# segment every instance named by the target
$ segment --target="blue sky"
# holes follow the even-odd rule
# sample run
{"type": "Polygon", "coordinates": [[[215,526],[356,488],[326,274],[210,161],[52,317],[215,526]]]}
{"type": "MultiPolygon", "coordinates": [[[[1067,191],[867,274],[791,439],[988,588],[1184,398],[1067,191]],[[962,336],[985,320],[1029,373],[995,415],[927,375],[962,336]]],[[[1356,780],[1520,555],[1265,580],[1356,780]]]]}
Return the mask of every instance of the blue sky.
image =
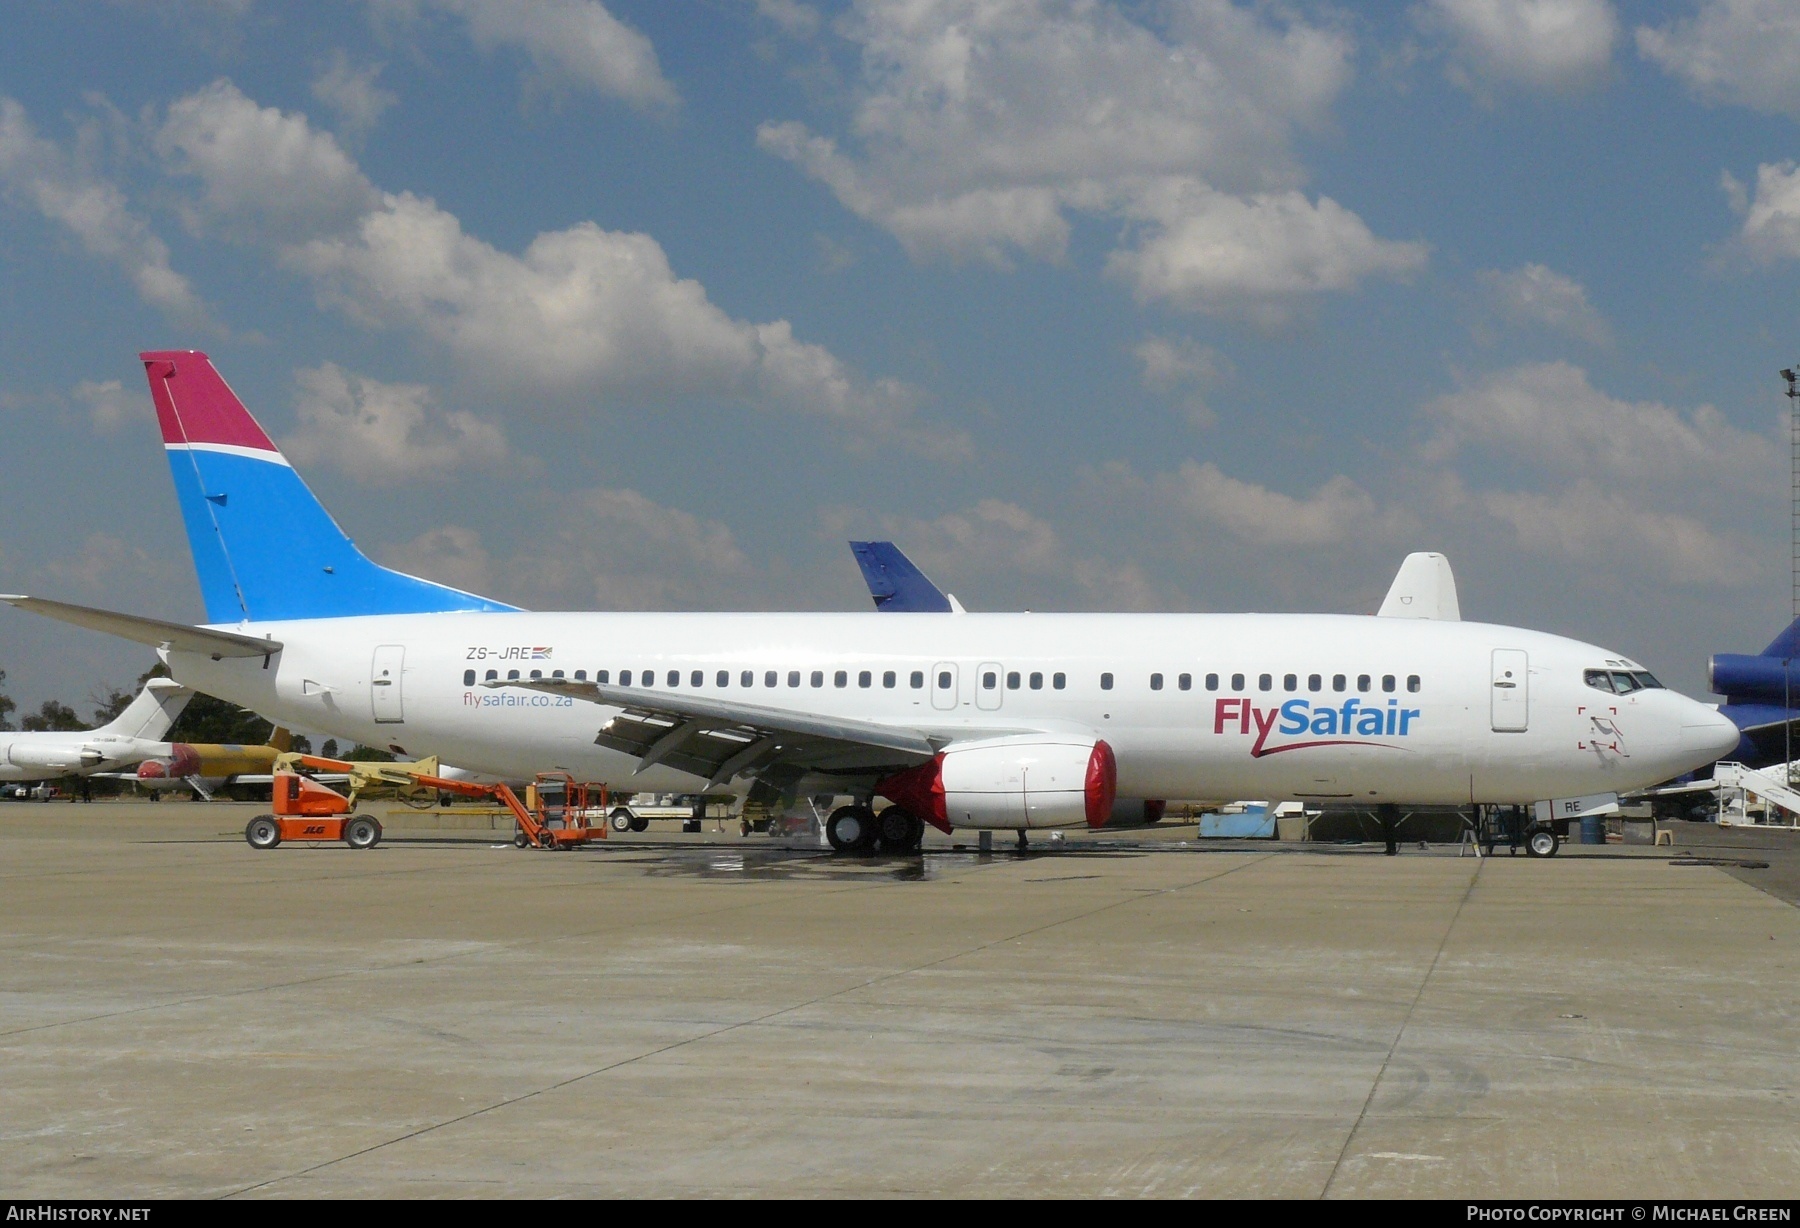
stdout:
{"type": "MultiPolygon", "coordinates": [[[[845,537],[891,536],[972,609],[1372,610],[1405,552],[1448,551],[1469,617],[1530,625],[1618,647],[1698,694],[1709,651],[1758,649],[1788,620],[1787,443],[1777,369],[1800,359],[1793,288],[1800,247],[1800,7],[1771,0],[1426,0],[1410,6],[934,0],[832,4],[784,0],[375,0],[326,6],[245,0],[20,3],[0,39],[0,587],[194,620],[200,605],[136,352],[153,346],[205,348],[364,550],[392,564],[539,608],[865,608],[845,537]]],[[[125,682],[148,662],[132,647],[16,614],[0,622],[0,661],[22,706],[125,682]]]]}

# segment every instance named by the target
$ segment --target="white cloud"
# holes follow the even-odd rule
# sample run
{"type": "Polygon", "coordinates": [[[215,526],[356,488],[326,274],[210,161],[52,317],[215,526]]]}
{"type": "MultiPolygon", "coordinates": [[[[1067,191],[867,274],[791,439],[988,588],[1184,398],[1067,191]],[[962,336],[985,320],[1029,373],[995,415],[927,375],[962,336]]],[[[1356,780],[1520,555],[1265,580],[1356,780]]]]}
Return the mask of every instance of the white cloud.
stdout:
{"type": "Polygon", "coordinates": [[[1555,493],[1489,492],[1478,497],[1486,511],[1512,528],[1520,545],[1532,553],[1562,556],[1585,566],[1611,569],[1620,550],[1629,552],[1637,563],[1674,582],[1691,585],[1745,586],[1759,580],[1759,560],[1688,515],[1653,510],[1623,491],[1583,481],[1555,493]]]}
{"type": "Polygon", "coordinates": [[[1296,131],[1321,126],[1351,75],[1349,37],[1273,6],[1239,7],[1222,0],[1190,0],[1165,7],[1154,27],[1113,6],[1073,0],[924,0],[902,5],[865,0],[837,26],[862,48],[862,81],[848,145],[794,122],[763,124],[758,144],[827,185],[846,208],[891,232],[915,259],[981,260],[1003,267],[1015,255],[1060,261],[1067,250],[1073,213],[1154,221],[1151,239],[1175,248],[1191,227],[1229,231],[1234,244],[1277,243],[1268,255],[1231,247],[1232,270],[1215,275],[1185,268],[1180,252],[1118,253],[1115,259],[1143,270],[1141,293],[1206,310],[1266,312],[1267,299],[1346,289],[1362,276],[1423,259],[1415,245],[1382,246],[1352,213],[1327,200],[1314,205],[1291,192],[1304,177],[1291,145],[1296,131]],[[1304,230],[1314,250],[1296,255],[1304,230]]]}
{"type": "MultiPolygon", "coordinates": [[[[899,517],[881,517],[881,532],[900,545],[941,586],[956,587],[955,577],[976,578],[989,593],[1007,577],[1028,581],[1028,588],[1041,594],[1059,587],[1082,608],[1143,609],[1157,607],[1156,594],[1136,563],[1108,556],[1088,556],[1071,549],[1051,524],[1015,503],[989,497],[968,508],[927,520],[899,517]]],[[[827,530],[838,536],[852,531],[853,514],[841,510],[827,516],[827,530]]]]}
{"type": "Polygon", "coordinates": [[[816,35],[822,24],[823,18],[817,9],[801,0],[754,0],[758,15],[776,25],[787,36],[798,39],[809,39],[816,35]]]}
{"type": "Polygon", "coordinates": [[[1618,18],[1609,0],[1431,0],[1417,12],[1422,24],[1445,34],[1452,48],[1451,80],[1479,93],[1491,85],[1514,85],[1560,92],[1590,85],[1606,72],[1619,31],[1618,18]]]}
{"type": "Polygon", "coordinates": [[[205,310],[187,278],[171,269],[169,248],[142,217],[132,211],[121,189],[53,144],[37,136],[22,106],[11,98],[0,98],[0,190],[67,229],[90,255],[114,263],[129,277],[141,299],[183,321],[196,324],[206,320],[205,310]]]}
{"type": "Polygon", "coordinates": [[[1786,258],[1800,258],[1800,170],[1793,161],[1759,165],[1754,194],[1747,192],[1744,186],[1727,173],[1721,179],[1734,208],[1744,218],[1739,233],[1727,250],[1739,252],[1755,260],[1770,261],[1786,258]]]}
{"type": "Polygon", "coordinates": [[[758,577],[727,526],[659,503],[632,489],[594,488],[560,497],[532,548],[505,559],[494,559],[475,532],[454,525],[437,528],[383,554],[384,562],[422,576],[538,609],[678,609],[742,607],[746,588],[755,586],[758,577]]]}
{"type": "Polygon", "coordinates": [[[1145,387],[1167,395],[1179,396],[1190,422],[1197,427],[1206,428],[1216,424],[1216,416],[1202,394],[1230,370],[1229,360],[1216,350],[1192,339],[1150,336],[1134,347],[1133,352],[1141,367],[1140,378],[1145,387]]]}
{"type": "Polygon", "coordinates": [[[517,47],[528,55],[539,72],[550,79],[570,82],[623,100],[636,107],[670,106],[680,101],[674,87],[664,78],[651,40],[618,19],[598,0],[374,0],[377,10],[408,11],[422,3],[459,16],[466,21],[471,39],[478,48],[517,47]]]}
{"type": "Polygon", "coordinates": [[[1448,460],[1465,447],[1480,446],[1523,458],[1553,474],[1662,486],[1677,480],[1715,480],[1727,474],[1735,484],[1762,484],[1785,462],[1770,438],[1737,429],[1714,406],[1702,405],[1685,414],[1660,403],[1624,401],[1593,388],[1584,370],[1564,362],[1523,365],[1490,375],[1453,394],[1438,398],[1424,406],[1425,417],[1437,425],[1436,435],[1426,444],[1425,455],[1432,460],[1448,460]]]}
{"type": "Polygon", "coordinates": [[[1800,76],[1794,69],[1800,58],[1800,7],[1787,0],[1705,0],[1694,17],[1658,28],[1640,27],[1635,35],[1639,52],[1682,80],[1702,98],[1800,118],[1800,76]]]}
{"type": "Polygon", "coordinates": [[[74,398],[87,408],[92,423],[99,432],[110,435],[143,413],[141,398],[126,393],[120,380],[98,381],[82,380],[73,389],[74,398]]]}
{"type": "Polygon", "coordinates": [[[1136,251],[1116,251],[1109,260],[1108,272],[1132,283],[1140,300],[1160,300],[1207,313],[1244,315],[1267,323],[1280,323],[1297,297],[1349,289],[1368,276],[1406,277],[1423,267],[1428,255],[1425,244],[1378,240],[1356,215],[1322,196],[1315,205],[1297,191],[1240,198],[1215,192],[1194,181],[1171,180],[1146,192],[1132,211],[1154,222],[1151,234],[1136,251]]]}
{"type": "Polygon", "coordinates": [[[172,170],[197,177],[203,186],[202,203],[208,220],[240,235],[284,243],[341,229],[379,204],[379,194],[331,134],[315,130],[304,115],[257,105],[229,81],[221,80],[172,104],[153,141],[159,154],[172,162],[172,170]]]}
{"type": "Polygon", "coordinates": [[[311,278],[321,299],[367,325],[413,329],[443,344],[482,379],[534,395],[597,396],[609,400],[702,396],[733,398],[834,419],[862,434],[941,456],[967,453],[967,437],[917,426],[910,418],[919,395],[898,381],[862,379],[825,348],[796,338],[788,320],[748,323],[719,310],[698,281],[678,277],[651,235],[606,230],[590,222],[539,235],[517,256],[465,232],[459,220],[426,198],[378,192],[330,134],[316,131],[304,117],[259,106],[226,81],[174,103],[158,135],[159,145],[181,155],[180,169],[200,179],[207,220],[232,233],[269,244],[285,264],[311,278]]]}
{"type": "Polygon", "coordinates": [[[330,363],[296,372],[299,431],[282,441],[283,450],[295,461],[330,463],[363,483],[402,482],[505,459],[508,451],[500,429],[464,411],[442,412],[432,402],[431,391],[423,385],[382,382],[352,373],[330,363]]]}
{"type": "Polygon", "coordinates": [[[336,49],[311,84],[311,92],[316,99],[337,114],[342,132],[353,142],[371,131],[384,111],[396,104],[397,95],[376,85],[382,66],[378,64],[353,65],[343,49],[336,49]]]}
{"type": "Polygon", "coordinates": [[[1217,526],[1238,540],[1255,545],[1285,547],[1317,547],[1356,537],[1382,525],[1383,517],[1372,496],[1348,477],[1335,475],[1306,498],[1298,498],[1225,474],[1212,462],[1199,463],[1189,460],[1176,473],[1161,476],[1151,485],[1159,499],[1172,503],[1196,519],[1217,526]]]}
{"type": "Polygon", "coordinates": [[[1588,301],[1585,289],[1580,283],[1541,264],[1528,263],[1515,271],[1485,270],[1477,274],[1493,307],[1502,318],[1513,324],[1534,325],[1565,333],[1597,345],[1610,343],[1611,332],[1604,318],[1588,301]]]}

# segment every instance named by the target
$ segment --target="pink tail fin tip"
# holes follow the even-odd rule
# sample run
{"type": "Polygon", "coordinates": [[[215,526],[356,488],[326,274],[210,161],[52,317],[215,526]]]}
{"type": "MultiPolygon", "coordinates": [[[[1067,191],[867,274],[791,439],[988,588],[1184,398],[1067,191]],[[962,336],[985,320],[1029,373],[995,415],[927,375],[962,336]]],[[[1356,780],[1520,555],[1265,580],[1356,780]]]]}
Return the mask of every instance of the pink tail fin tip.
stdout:
{"type": "Polygon", "coordinates": [[[206,354],[198,351],[152,351],[139,354],[144,363],[165,444],[216,444],[274,452],[278,449],[211,364],[206,354]]]}

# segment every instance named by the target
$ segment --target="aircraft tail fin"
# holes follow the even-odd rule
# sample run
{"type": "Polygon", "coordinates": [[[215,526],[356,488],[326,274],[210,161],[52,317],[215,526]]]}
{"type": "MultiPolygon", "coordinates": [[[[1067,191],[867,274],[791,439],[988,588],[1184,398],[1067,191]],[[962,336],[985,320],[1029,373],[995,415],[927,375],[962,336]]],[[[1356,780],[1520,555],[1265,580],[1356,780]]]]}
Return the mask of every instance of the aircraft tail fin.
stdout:
{"type": "Polygon", "coordinates": [[[97,731],[120,736],[155,741],[162,740],[191,699],[194,692],[171,678],[153,678],[147,681],[143,689],[115,719],[97,731]]]}
{"type": "Polygon", "coordinates": [[[1460,621],[1460,608],[1454,576],[1447,558],[1439,553],[1415,552],[1405,558],[1378,612],[1378,616],[1449,621],[1460,621]]]}
{"type": "Polygon", "coordinates": [[[1800,618],[1796,618],[1789,626],[1780,633],[1760,655],[1768,657],[1793,658],[1800,657],[1800,618]]]}
{"type": "Polygon", "coordinates": [[[342,531],[202,352],[153,350],[142,355],[210,624],[372,614],[511,610],[517,608],[386,568],[371,562],[342,531]]]}
{"type": "Polygon", "coordinates": [[[937,588],[894,543],[886,541],[853,541],[849,544],[862,571],[878,612],[961,612],[953,599],[937,588]]]}

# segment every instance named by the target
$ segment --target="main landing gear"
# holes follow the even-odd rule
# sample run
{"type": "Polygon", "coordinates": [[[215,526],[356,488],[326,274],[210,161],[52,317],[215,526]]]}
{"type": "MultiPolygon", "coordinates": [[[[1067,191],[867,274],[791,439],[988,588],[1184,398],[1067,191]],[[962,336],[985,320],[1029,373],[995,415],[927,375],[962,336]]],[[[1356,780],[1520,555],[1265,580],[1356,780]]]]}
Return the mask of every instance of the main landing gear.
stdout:
{"type": "Polygon", "coordinates": [[[826,836],[833,850],[839,853],[871,854],[877,852],[894,855],[917,853],[921,847],[924,831],[923,822],[899,805],[890,805],[878,814],[869,806],[851,805],[834,810],[826,822],[826,836]]]}

